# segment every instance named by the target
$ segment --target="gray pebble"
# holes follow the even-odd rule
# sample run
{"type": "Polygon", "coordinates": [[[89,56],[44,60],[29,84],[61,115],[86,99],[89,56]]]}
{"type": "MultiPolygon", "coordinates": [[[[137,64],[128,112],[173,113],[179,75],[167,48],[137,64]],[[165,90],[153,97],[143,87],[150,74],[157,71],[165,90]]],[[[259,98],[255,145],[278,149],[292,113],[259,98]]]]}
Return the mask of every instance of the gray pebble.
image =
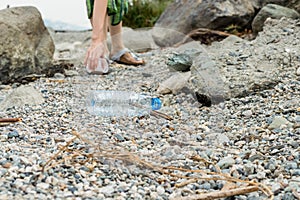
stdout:
{"type": "Polygon", "coordinates": [[[55,73],[54,76],[54,78],[59,79],[64,79],[65,77],[65,75],[60,73],[55,73]]]}
{"type": "Polygon", "coordinates": [[[299,66],[296,72],[296,75],[299,76],[300,76],[300,68],[299,66]]]}
{"type": "Polygon", "coordinates": [[[226,157],[224,158],[217,163],[217,164],[221,169],[225,169],[229,167],[230,167],[235,164],[235,160],[231,157],[226,157]]]}
{"type": "Polygon", "coordinates": [[[10,131],[7,136],[9,137],[7,138],[14,138],[19,137],[19,134],[17,130],[12,130],[14,131],[10,131]]]}

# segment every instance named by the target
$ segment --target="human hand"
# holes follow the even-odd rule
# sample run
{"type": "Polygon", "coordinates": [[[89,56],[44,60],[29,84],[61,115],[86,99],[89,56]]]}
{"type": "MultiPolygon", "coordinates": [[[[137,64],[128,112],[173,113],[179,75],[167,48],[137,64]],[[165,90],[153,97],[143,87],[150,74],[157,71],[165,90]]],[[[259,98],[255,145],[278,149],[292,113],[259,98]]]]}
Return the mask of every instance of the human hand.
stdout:
{"type": "Polygon", "coordinates": [[[106,45],[103,41],[101,42],[99,42],[93,41],[87,52],[85,57],[84,64],[86,66],[92,71],[94,71],[97,67],[99,59],[100,58],[104,58],[108,51],[108,49],[106,45]]]}

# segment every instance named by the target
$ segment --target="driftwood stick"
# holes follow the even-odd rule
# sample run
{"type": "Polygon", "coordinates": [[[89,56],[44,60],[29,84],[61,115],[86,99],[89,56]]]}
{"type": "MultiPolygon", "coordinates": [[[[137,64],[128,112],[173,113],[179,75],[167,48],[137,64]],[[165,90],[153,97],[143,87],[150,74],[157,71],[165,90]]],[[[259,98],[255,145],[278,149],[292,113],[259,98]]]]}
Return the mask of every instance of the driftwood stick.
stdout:
{"type": "Polygon", "coordinates": [[[203,28],[199,28],[194,30],[193,30],[186,35],[183,39],[183,40],[174,45],[176,47],[177,47],[187,42],[193,38],[196,37],[201,38],[200,41],[204,41],[208,38],[210,37],[223,38],[223,39],[234,34],[227,33],[222,31],[214,30],[203,28]]]}
{"type": "Polygon", "coordinates": [[[222,198],[238,195],[254,192],[259,190],[260,189],[256,186],[247,186],[249,187],[245,187],[234,189],[223,191],[219,191],[207,193],[197,195],[193,195],[185,197],[174,198],[173,200],[210,200],[222,198]]]}
{"type": "Polygon", "coordinates": [[[150,115],[154,116],[158,118],[159,117],[169,120],[173,120],[174,119],[170,116],[166,114],[156,111],[152,111],[151,110],[150,115]]]}
{"type": "Polygon", "coordinates": [[[0,123],[13,123],[22,121],[22,118],[0,118],[0,123]]]}

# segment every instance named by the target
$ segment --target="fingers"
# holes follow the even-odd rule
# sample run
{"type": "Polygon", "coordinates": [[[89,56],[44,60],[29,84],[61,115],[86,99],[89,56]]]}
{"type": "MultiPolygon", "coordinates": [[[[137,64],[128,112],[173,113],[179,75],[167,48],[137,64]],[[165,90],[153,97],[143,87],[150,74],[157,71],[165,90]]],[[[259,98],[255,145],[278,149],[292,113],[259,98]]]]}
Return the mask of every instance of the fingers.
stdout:
{"type": "Polygon", "coordinates": [[[99,60],[99,58],[104,58],[105,56],[105,52],[108,50],[106,49],[107,47],[102,43],[98,44],[92,44],[89,48],[87,52],[84,60],[84,64],[91,70],[94,71],[97,67],[99,60]]]}
{"type": "Polygon", "coordinates": [[[84,65],[88,67],[89,69],[93,71],[94,70],[96,69],[97,65],[97,56],[94,52],[93,49],[90,48],[86,54],[84,62],[84,65]]]}
{"type": "Polygon", "coordinates": [[[92,57],[91,55],[90,61],[90,65],[91,67],[90,68],[94,71],[96,69],[98,60],[99,59],[98,56],[93,55],[92,57]]]}

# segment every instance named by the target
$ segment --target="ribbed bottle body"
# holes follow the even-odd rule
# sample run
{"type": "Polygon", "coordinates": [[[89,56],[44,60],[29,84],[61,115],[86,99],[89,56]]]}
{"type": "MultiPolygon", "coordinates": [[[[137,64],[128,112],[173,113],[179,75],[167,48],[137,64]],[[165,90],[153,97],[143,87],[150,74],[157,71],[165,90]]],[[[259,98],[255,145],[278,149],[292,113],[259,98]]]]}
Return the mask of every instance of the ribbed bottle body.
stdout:
{"type": "Polygon", "coordinates": [[[92,115],[107,117],[117,116],[143,116],[149,114],[153,108],[153,98],[145,95],[141,95],[134,92],[128,91],[117,91],[105,90],[101,91],[91,91],[88,95],[86,101],[87,111],[92,115]]]}

